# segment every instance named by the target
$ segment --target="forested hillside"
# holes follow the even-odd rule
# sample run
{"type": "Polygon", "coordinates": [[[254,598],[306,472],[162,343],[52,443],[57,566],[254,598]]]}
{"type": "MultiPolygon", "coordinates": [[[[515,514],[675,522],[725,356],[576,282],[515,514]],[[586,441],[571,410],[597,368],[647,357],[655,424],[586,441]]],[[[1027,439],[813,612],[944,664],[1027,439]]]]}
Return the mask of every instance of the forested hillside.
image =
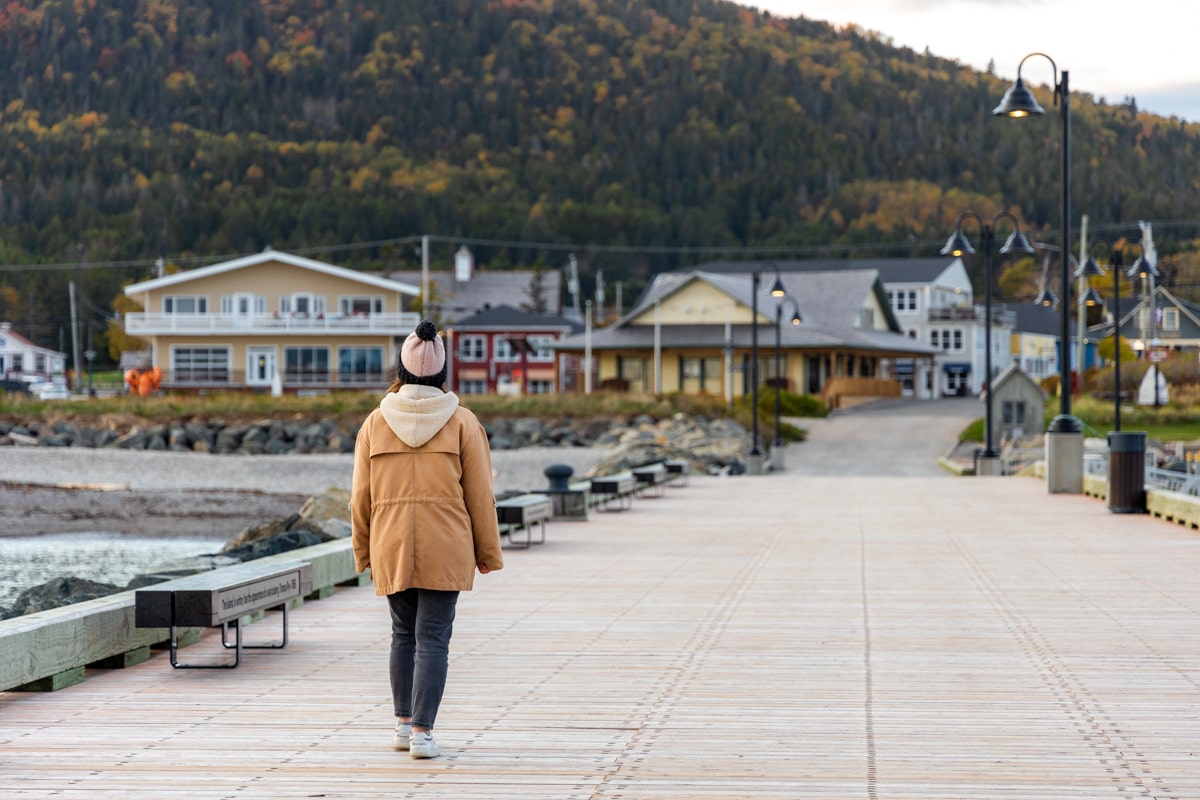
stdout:
{"type": "MultiPolygon", "coordinates": [[[[570,244],[578,250],[587,283],[593,269],[632,281],[711,256],[705,247],[782,247],[781,256],[870,245],[870,255],[935,252],[959,211],[1014,209],[1047,241],[1057,241],[1060,142],[1050,90],[1038,89],[1048,117],[1015,123],[990,116],[1008,82],[947,61],[813,21],[780,19],[712,0],[10,0],[0,7],[0,266],[0,315],[52,347],[66,318],[66,280],[80,280],[89,308],[107,310],[122,281],[146,278],[156,257],[187,264],[273,247],[290,250],[379,242],[426,234],[445,237],[434,262],[449,263],[456,238],[570,244]],[[81,263],[86,269],[11,267],[81,263]],[[629,250],[588,250],[588,244],[629,250]]],[[[1167,256],[1189,245],[1200,210],[1197,176],[1200,127],[1137,112],[1132,102],[1105,106],[1078,92],[1073,97],[1074,207],[1101,227],[1155,219],[1159,250],[1167,256]]],[[[399,269],[417,263],[410,245],[317,251],[317,257],[360,269],[399,269]]],[[[476,243],[477,260],[493,268],[539,262],[555,268],[566,260],[562,251],[476,243]]],[[[1049,64],[1030,64],[1030,81],[1050,83],[1049,64]]]]}

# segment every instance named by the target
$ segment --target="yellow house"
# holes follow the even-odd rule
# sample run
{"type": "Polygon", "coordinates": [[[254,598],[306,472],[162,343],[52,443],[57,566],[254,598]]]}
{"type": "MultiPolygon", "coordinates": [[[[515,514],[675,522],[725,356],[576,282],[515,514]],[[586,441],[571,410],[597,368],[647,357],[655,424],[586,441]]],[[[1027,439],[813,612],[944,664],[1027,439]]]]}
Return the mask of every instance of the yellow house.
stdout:
{"type": "Polygon", "coordinates": [[[399,344],[419,323],[419,314],[404,312],[404,298],[419,295],[418,287],[269,249],[262,253],[137,283],[124,288],[126,295],[142,304],[143,311],[125,315],[125,333],[149,341],[153,366],[160,368],[162,389],[311,392],[342,388],[377,388],[385,385],[393,374],[399,344]]]}
{"type": "MultiPolygon", "coordinates": [[[[573,336],[556,344],[556,351],[592,357],[592,387],[618,391],[723,395],[728,400],[753,393],[753,353],[757,348],[759,385],[781,385],[790,391],[821,396],[831,409],[865,398],[901,396],[901,384],[895,378],[895,360],[924,359],[932,366],[933,349],[903,334],[892,311],[876,269],[848,270],[785,273],[779,276],[787,294],[780,300],[769,293],[776,274],[764,275],[755,299],[751,274],[723,274],[701,271],[659,274],[630,313],[609,327],[573,336]],[[757,306],[757,325],[752,325],[755,302],[757,306]],[[798,312],[800,324],[791,324],[798,312]]],[[[589,381],[575,381],[577,389],[589,381]]]]}

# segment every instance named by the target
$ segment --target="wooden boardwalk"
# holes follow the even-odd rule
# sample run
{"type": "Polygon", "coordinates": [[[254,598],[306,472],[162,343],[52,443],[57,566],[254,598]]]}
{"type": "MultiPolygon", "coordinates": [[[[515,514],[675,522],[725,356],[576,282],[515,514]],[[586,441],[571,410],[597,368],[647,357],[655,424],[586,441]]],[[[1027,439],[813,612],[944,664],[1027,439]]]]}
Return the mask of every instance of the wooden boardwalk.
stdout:
{"type": "MultiPolygon", "coordinates": [[[[1090,497],[1051,495],[1033,478],[803,478],[785,475],[704,479],[582,523],[550,523],[547,545],[509,552],[505,571],[481,578],[460,604],[449,686],[436,731],[445,757],[419,762],[390,749],[386,606],[369,587],[349,588],[292,612],[292,643],[283,651],[249,651],[237,671],[173,671],[164,652],[125,671],[90,671],[87,682],[53,694],[0,693],[0,798],[607,798],[633,800],[660,798],[957,798],[1200,798],[1200,533],[1144,516],[1115,515],[1090,497]]],[[[193,661],[213,652],[208,639],[182,654],[193,661]]],[[[247,629],[249,640],[276,632],[270,621],[247,629]]]]}

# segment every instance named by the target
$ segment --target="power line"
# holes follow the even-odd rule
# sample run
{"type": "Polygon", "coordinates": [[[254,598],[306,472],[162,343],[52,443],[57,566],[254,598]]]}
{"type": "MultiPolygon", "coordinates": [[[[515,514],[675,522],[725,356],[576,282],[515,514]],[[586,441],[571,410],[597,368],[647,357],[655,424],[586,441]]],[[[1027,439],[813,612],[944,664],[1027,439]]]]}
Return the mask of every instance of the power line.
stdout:
{"type": "MultiPolygon", "coordinates": [[[[941,240],[918,240],[910,239],[876,243],[750,246],[724,245],[612,245],[508,240],[431,234],[427,237],[430,242],[529,250],[625,254],[670,255],[707,255],[738,254],[753,256],[839,252],[848,254],[907,249],[941,248],[941,240]]],[[[75,262],[0,264],[0,272],[35,272],[146,268],[153,267],[158,259],[132,259],[126,260],[75,262]]],[[[356,251],[419,243],[423,237],[418,235],[371,241],[312,246],[285,251],[298,255],[309,255],[356,251]]],[[[218,263],[248,256],[254,253],[236,253],[199,256],[179,256],[165,259],[175,264],[188,265],[218,263]]],[[[1096,232],[1113,232],[1139,229],[1137,223],[1103,223],[1092,226],[1096,232]]],[[[1198,223],[1193,220],[1153,221],[1156,228],[1198,228],[1198,223]]]]}

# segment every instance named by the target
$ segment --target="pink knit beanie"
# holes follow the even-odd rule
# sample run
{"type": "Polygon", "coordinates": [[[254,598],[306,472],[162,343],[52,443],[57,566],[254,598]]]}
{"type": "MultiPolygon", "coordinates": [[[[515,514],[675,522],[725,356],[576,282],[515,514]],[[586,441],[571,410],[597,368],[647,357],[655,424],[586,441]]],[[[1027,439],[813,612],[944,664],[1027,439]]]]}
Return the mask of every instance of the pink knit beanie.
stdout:
{"type": "Polygon", "coordinates": [[[417,379],[434,377],[444,373],[446,362],[445,347],[441,338],[437,336],[436,326],[427,320],[421,322],[413,333],[408,336],[403,343],[400,355],[399,373],[401,378],[405,378],[405,371],[410,376],[417,379]]]}

